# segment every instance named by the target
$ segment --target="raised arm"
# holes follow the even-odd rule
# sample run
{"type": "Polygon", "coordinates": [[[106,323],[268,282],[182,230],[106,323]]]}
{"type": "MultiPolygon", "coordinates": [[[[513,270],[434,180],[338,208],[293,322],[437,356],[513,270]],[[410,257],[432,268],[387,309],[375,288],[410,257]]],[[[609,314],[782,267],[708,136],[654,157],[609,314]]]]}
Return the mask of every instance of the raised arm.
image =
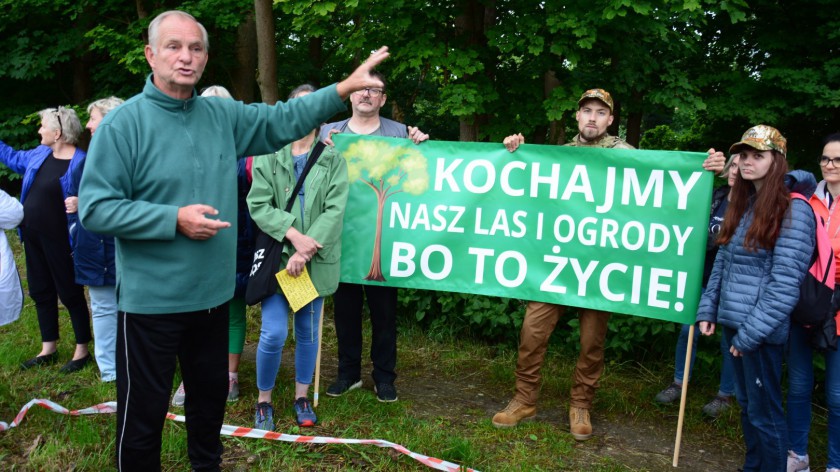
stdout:
{"type": "Polygon", "coordinates": [[[337,91],[342,100],[346,99],[354,92],[366,88],[383,88],[384,84],[379,80],[370,75],[370,71],[372,70],[389,56],[388,47],[384,46],[378,50],[371,54],[365,62],[361,65],[346,78],[337,84],[337,91]]]}
{"type": "Polygon", "coordinates": [[[20,174],[24,174],[31,159],[43,155],[47,155],[50,151],[48,147],[42,145],[30,150],[15,150],[0,139],[0,161],[16,173],[20,174]]]}

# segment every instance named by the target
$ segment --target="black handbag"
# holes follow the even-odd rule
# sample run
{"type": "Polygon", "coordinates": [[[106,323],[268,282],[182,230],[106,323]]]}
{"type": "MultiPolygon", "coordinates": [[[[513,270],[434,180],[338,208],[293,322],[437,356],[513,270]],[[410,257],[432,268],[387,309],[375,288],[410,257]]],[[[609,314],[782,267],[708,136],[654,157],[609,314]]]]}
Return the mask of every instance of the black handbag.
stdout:
{"type": "Polygon", "coordinates": [[[835,316],[829,316],[821,325],[812,327],[807,330],[809,338],[808,341],[811,347],[818,352],[825,353],[829,351],[836,351],[838,346],[838,340],[835,316]]]}
{"type": "MultiPolygon", "coordinates": [[[[245,303],[250,306],[259,303],[266,298],[277,293],[278,285],[275,275],[280,269],[285,241],[278,241],[257,227],[257,232],[254,245],[254,256],[245,295],[245,303]]],[[[308,173],[326,146],[320,140],[311,152],[306,164],[286,205],[285,211],[290,212],[308,173]]]]}

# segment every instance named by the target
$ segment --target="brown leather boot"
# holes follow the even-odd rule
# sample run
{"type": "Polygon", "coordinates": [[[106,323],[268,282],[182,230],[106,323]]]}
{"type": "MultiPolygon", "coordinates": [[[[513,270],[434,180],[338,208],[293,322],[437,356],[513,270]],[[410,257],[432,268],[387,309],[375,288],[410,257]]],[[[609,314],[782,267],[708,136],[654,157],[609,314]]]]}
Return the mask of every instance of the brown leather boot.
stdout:
{"type": "Polygon", "coordinates": [[[536,416],[536,407],[525,405],[513,398],[504,409],[497,413],[495,415],[492,420],[493,425],[498,428],[515,427],[520,421],[524,421],[532,419],[536,416]]]}
{"type": "Polygon", "coordinates": [[[583,441],[589,439],[592,434],[592,428],[590,420],[589,410],[584,408],[576,407],[571,407],[569,412],[570,424],[570,431],[574,438],[579,441],[583,441]]]}

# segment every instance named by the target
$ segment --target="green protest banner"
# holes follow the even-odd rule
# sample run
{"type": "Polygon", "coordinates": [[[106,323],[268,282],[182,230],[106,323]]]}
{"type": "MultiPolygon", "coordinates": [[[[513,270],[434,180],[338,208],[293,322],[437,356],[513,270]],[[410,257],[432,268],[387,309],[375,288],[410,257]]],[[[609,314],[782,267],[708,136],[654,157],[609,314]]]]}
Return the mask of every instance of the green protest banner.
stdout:
{"type": "Polygon", "coordinates": [[[713,175],[702,169],[703,153],[524,145],[511,154],[501,144],[428,141],[416,146],[410,140],[338,134],[333,139],[348,164],[350,188],[343,229],[341,280],[345,282],[481,294],[562,304],[687,323],[692,323],[700,296],[713,175]]]}

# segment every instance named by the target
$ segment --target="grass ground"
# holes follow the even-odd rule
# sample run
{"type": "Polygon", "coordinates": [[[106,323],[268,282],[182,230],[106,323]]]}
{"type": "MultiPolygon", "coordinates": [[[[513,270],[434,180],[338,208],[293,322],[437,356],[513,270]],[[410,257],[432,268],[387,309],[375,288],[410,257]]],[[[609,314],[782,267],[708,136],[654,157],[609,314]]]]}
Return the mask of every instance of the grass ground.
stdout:
{"type": "MultiPolygon", "coordinates": [[[[336,399],[321,394],[318,426],[302,430],[295,425],[292,416],[293,344],[286,347],[275,396],[277,432],[349,438],[383,439],[405,446],[410,450],[485,471],[517,471],[524,470],[647,471],[670,470],[677,415],[676,405],[657,405],[650,399],[669,382],[672,367],[666,362],[611,361],[602,379],[593,416],[595,437],[579,444],[568,433],[568,393],[575,354],[552,345],[546,359],[538,420],[505,430],[494,429],[490,421],[493,413],[504,406],[512,394],[515,345],[491,346],[463,339],[434,340],[408,322],[400,327],[398,373],[400,401],[389,405],[377,402],[368,378],[363,388],[336,399]]],[[[68,417],[37,408],[30,411],[21,426],[0,434],[0,470],[113,470],[115,415],[68,417]]],[[[0,420],[10,422],[25,403],[34,398],[48,398],[72,410],[115,399],[115,385],[100,383],[95,366],[69,376],[58,373],[60,365],[20,372],[19,363],[37,353],[40,343],[34,307],[29,298],[21,320],[0,329],[0,420]]],[[[253,439],[225,438],[224,470],[237,471],[265,470],[302,471],[307,470],[389,471],[430,470],[418,462],[391,449],[365,445],[303,445],[253,439]]],[[[714,392],[713,376],[702,376],[690,390],[680,463],[681,470],[736,470],[743,454],[736,408],[714,421],[705,421],[699,410],[714,392]]],[[[256,396],[253,354],[259,331],[258,310],[250,310],[246,350],[240,374],[242,399],[227,406],[226,424],[251,427],[256,396]]],[[[163,470],[189,471],[184,424],[167,421],[163,433],[163,470]]],[[[329,307],[325,324],[321,392],[335,375],[335,339],[329,307]]],[[[812,437],[812,464],[824,464],[825,411],[817,407],[812,437]]],[[[62,311],[60,357],[63,362],[72,356],[72,332],[66,312],[62,311]]],[[[174,413],[182,414],[182,408],[171,408],[174,413]]]]}

